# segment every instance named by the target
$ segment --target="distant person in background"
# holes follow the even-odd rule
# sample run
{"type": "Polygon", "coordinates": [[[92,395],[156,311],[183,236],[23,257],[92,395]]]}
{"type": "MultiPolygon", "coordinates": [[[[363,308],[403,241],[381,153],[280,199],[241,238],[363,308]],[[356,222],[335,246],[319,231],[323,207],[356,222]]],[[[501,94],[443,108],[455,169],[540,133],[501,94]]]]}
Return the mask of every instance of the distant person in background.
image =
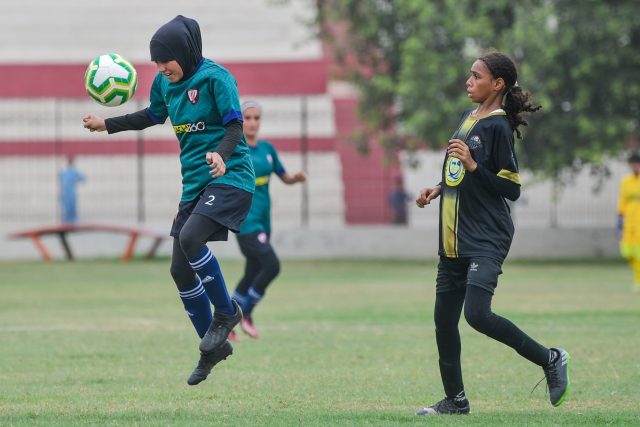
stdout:
{"type": "Polygon", "coordinates": [[[466,414],[470,412],[470,405],[465,392],[461,362],[461,342],[458,324],[462,311],[469,325],[479,332],[510,347],[523,357],[543,369],[547,382],[551,405],[558,406],[564,402],[569,390],[569,354],[561,348],[547,348],[529,336],[509,320],[494,313],[491,306],[499,275],[513,239],[514,227],[505,199],[516,201],[520,195],[520,176],[516,157],[514,132],[520,137],[519,126],[528,124],[521,113],[537,111],[540,107],[533,104],[529,96],[517,83],[517,70],[512,60],[504,54],[493,52],[480,57],[472,64],[466,84],[467,97],[478,106],[464,112],[449,143],[443,164],[441,182],[433,187],[423,188],[416,201],[418,207],[423,208],[440,195],[439,242],[439,262],[436,280],[434,316],[440,373],[446,397],[435,404],[419,409],[417,415],[466,414]]]}
{"type": "Polygon", "coordinates": [[[629,156],[628,161],[631,171],[632,172],[623,178],[620,185],[617,210],[618,212],[618,228],[620,240],[620,248],[622,256],[627,260],[634,273],[634,284],[632,288],[634,292],[640,292],[640,153],[634,153],[629,156]]]}
{"type": "Polygon", "coordinates": [[[78,183],[84,182],[86,178],[75,166],[73,157],[69,156],[67,159],[67,164],[65,168],[61,170],[59,175],[60,183],[60,194],[61,216],[61,220],[63,224],[74,224],[78,221],[77,208],[77,193],[76,188],[78,183]]]}
{"type": "Polygon", "coordinates": [[[393,223],[399,225],[406,225],[408,222],[408,204],[412,199],[411,195],[405,191],[404,186],[403,178],[399,176],[394,179],[394,187],[389,193],[388,202],[393,212],[393,223]]]}
{"type": "Polygon", "coordinates": [[[199,24],[195,20],[179,15],[158,29],[150,41],[150,56],[158,71],[151,86],[149,107],[133,113],[104,120],[92,113],[83,118],[84,127],[92,131],[106,131],[110,134],[128,130],[140,130],[163,123],[169,118],[179,143],[182,178],[182,194],[170,234],[174,237],[170,271],[187,314],[200,339],[200,360],[187,381],[188,385],[195,385],[206,379],[214,366],[232,354],[233,348],[227,338],[231,330],[242,319],[242,312],[237,303],[230,298],[218,260],[207,246],[207,241],[227,241],[229,230],[237,233],[249,210],[255,183],[255,177],[248,148],[242,134],[242,118],[236,80],[225,68],[202,56],[202,40],[199,24]],[[212,314],[211,303],[216,310],[212,314]]]}
{"type": "MultiPolygon", "coordinates": [[[[237,236],[239,247],[246,260],[244,273],[235,290],[233,297],[241,306],[243,313],[243,317],[240,323],[241,330],[253,338],[260,336],[253,322],[252,314],[255,307],[264,296],[267,288],[280,271],[280,262],[270,242],[271,230],[271,203],[269,191],[270,176],[275,173],[285,185],[305,182],[306,176],[302,171],[291,175],[285,170],[273,145],[267,141],[258,139],[262,109],[256,101],[248,101],[242,104],[243,124],[244,135],[250,150],[256,177],[255,191],[250,211],[243,223],[237,236]]],[[[230,339],[235,339],[235,333],[231,332],[230,339]]]]}

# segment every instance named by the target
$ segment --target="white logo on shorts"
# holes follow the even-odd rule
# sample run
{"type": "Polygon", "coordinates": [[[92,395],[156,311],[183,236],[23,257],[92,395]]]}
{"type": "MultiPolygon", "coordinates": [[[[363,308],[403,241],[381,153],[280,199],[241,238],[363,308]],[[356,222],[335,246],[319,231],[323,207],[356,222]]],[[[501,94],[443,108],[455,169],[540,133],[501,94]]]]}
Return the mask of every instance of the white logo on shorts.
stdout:
{"type": "Polygon", "coordinates": [[[267,243],[268,239],[267,234],[263,232],[262,232],[258,234],[257,238],[259,242],[263,244],[267,243]]]}
{"type": "Polygon", "coordinates": [[[477,272],[478,270],[479,264],[473,262],[470,264],[469,271],[472,271],[477,272]]]}

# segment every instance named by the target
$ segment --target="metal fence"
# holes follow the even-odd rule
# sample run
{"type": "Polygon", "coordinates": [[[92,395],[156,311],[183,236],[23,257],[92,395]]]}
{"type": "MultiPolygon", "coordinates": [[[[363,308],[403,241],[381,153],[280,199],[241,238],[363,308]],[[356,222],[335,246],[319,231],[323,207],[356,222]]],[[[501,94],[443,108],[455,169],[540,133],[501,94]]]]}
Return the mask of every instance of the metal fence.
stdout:
{"type": "MultiPolygon", "coordinates": [[[[82,127],[82,118],[88,111],[95,111],[105,118],[144,108],[146,101],[135,101],[122,107],[107,109],[87,101],[60,99],[0,99],[0,221],[17,224],[56,223],[60,221],[60,173],[69,157],[73,157],[76,166],[87,178],[86,182],[78,185],[78,203],[81,221],[106,221],[120,223],[156,223],[174,213],[180,193],[180,171],[177,141],[169,125],[157,126],[141,132],[124,132],[113,135],[90,133],[82,127]]],[[[264,97],[259,99],[265,110],[261,138],[271,140],[279,149],[284,163],[292,170],[302,170],[319,178],[328,172],[331,176],[312,180],[287,192],[287,221],[303,227],[312,223],[311,216],[336,218],[343,213],[339,201],[326,201],[325,208],[311,202],[310,193],[341,196],[336,181],[340,181],[340,164],[334,153],[327,149],[335,138],[330,98],[324,96],[264,97]]]]}
{"type": "MultiPolygon", "coordinates": [[[[91,134],[82,128],[82,116],[90,110],[106,116],[121,114],[147,105],[144,101],[114,109],[102,109],[89,101],[54,99],[0,99],[0,222],[17,226],[58,222],[60,218],[58,175],[69,155],[74,156],[78,168],[87,175],[87,182],[78,186],[80,219],[84,221],[104,221],[120,223],[162,223],[174,214],[180,191],[180,171],[177,142],[169,126],[157,126],[141,132],[125,132],[114,135],[91,134]]],[[[347,204],[355,204],[353,197],[377,197],[383,201],[371,209],[381,209],[379,217],[389,217],[382,188],[368,176],[357,176],[342,168],[371,167],[365,164],[344,165],[345,157],[336,152],[335,112],[328,96],[312,97],[265,97],[259,100],[264,107],[262,135],[282,148],[280,152],[290,170],[303,170],[311,176],[307,184],[289,189],[273,184],[275,220],[285,226],[344,225],[347,204]],[[361,187],[372,189],[367,195],[345,192],[346,180],[361,180],[361,187]]],[[[522,198],[514,204],[514,215],[520,226],[537,228],[554,227],[607,227],[615,225],[615,208],[619,182],[628,169],[624,161],[612,159],[607,163],[612,175],[599,185],[586,169],[563,187],[524,173],[522,198]]],[[[442,152],[422,152],[401,157],[402,173],[407,191],[411,194],[439,179],[442,152]]],[[[416,227],[431,226],[437,219],[409,208],[409,225],[416,227]]],[[[380,175],[390,180],[392,175],[384,171],[380,175]]]]}

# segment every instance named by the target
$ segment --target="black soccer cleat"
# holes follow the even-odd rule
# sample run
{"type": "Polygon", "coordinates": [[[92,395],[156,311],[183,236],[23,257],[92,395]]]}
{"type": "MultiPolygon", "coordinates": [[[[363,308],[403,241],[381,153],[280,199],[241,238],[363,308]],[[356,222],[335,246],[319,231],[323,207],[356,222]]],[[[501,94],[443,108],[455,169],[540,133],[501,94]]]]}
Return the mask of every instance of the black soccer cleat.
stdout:
{"type": "Polygon", "coordinates": [[[225,341],[221,347],[209,353],[202,352],[197,366],[186,382],[190,385],[196,385],[205,380],[208,376],[215,365],[225,359],[233,353],[233,347],[229,341],[225,341]]]}
{"type": "Polygon", "coordinates": [[[200,351],[204,353],[212,352],[224,343],[232,330],[238,324],[242,318],[242,311],[236,300],[231,300],[236,310],[235,314],[231,316],[215,313],[214,314],[213,319],[199,346],[200,351]]]}
{"type": "Polygon", "coordinates": [[[443,415],[457,415],[468,414],[470,411],[470,405],[467,399],[461,402],[462,406],[456,403],[453,398],[444,398],[444,399],[431,406],[422,408],[417,411],[416,415],[422,416],[443,415]]]}
{"type": "Polygon", "coordinates": [[[555,407],[560,406],[565,400],[568,394],[570,386],[569,374],[568,370],[570,361],[570,356],[568,352],[560,348],[551,348],[551,351],[555,351],[557,356],[553,362],[543,368],[547,382],[549,393],[550,402],[555,407]]]}

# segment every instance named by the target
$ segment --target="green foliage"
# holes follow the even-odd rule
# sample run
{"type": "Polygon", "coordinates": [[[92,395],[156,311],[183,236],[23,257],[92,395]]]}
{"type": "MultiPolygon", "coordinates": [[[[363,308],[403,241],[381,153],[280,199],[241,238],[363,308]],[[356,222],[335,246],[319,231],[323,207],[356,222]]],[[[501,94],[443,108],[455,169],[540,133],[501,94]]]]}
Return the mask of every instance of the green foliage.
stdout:
{"type": "Polygon", "coordinates": [[[599,164],[604,156],[618,153],[630,138],[637,138],[640,128],[640,81],[637,74],[640,67],[640,22],[637,18],[637,2],[633,0],[608,1],[586,0],[578,4],[568,0],[537,0],[480,2],[473,0],[319,0],[319,29],[337,53],[336,59],[343,67],[342,75],[355,83],[361,90],[361,113],[370,134],[380,134],[384,143],[393,142],[397,148],[416,148],[422,145],[440,147],[448,140],[462,111],[471,107],[465,93],[465,81],[472,63],[485,49],[494,48],[511,56],[519,66],[519,83],[544,108],[528,118],[532,127],[523,129],[526,136],[519,150],[522,163],[534,170],[556,175],[564,168],[578,169],[585,164],[599,164]]]}

